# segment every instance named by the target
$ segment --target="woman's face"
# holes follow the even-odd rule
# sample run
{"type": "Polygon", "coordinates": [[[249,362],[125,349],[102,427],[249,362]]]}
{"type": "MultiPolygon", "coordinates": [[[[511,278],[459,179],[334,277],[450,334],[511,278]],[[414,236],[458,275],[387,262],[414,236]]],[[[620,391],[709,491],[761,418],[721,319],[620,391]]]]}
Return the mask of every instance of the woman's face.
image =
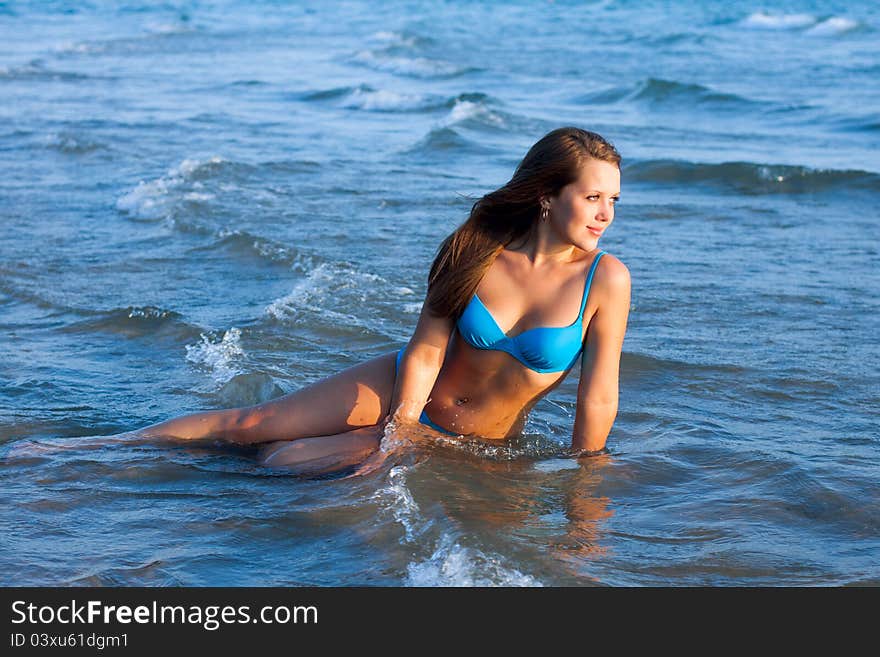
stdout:
{"type": "Polygon", "coordinates": [[[614,206],[620,195],[620,172],[615,164],[590,158],[584,166],[578,180],[563,187],[558,196],[549,198],[549,223],[562,240],[586,251],[593,251],[597,246],[599,238],[614,219],[614,206]]]}

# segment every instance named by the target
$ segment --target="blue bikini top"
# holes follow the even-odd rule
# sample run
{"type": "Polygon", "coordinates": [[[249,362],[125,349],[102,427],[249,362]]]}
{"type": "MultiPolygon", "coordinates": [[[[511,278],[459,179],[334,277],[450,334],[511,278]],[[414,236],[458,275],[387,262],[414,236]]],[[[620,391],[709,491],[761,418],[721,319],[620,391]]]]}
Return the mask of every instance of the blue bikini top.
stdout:
{"type": "Polygon", "coordinates": [[[507,352],[529,368],[540,373],[560,372],[568,370],[576,361],[582,348],[582,320],[593,276],[599,260],[605,252],[601,250],[595,257],[587,276],[578,318],[571,324],[564,327],[535,327],[512,337],[506,336],[483,303],[475,293],[457,322],[458,330],[466,342],[475,348],[507,352]]]}

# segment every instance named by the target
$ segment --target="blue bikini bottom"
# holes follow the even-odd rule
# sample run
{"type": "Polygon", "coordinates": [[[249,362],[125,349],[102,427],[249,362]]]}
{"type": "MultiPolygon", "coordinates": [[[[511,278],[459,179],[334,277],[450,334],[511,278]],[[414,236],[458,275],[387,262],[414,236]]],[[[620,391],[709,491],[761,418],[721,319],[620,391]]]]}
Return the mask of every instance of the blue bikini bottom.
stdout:
{"type": "MultiPolygon", "coordinates": [[[[423,409],[419,419],[419,422],[441,433],[452,436],[456,436],[460,435],[459,433],[450,431],[436,424],[429,418],[423,409]]],[[[397,354],[395,366],[395,377],[399,370],[399,366],[405,349],[401,349],[397,354]]]]}

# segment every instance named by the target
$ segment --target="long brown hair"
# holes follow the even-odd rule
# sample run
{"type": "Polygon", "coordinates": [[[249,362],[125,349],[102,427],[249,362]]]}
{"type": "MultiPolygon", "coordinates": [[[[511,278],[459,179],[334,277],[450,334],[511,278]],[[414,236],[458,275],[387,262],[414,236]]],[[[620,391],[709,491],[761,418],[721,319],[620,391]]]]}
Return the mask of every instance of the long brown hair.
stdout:
{"type": "Polygon", "coordinates": [[[533,145],[516,169],[510,181],[500,188],[483,196],[473,206],[468,219],[443,241],[430,269],[426,304],[434,315],[456,319],[461,315],[486,271],[503,248],[528,234],[539,220],[542,198],[558,195],[562,188],[578,179],[583,165],[589,159],[602,160],[620,166],[621,156],[612,144],[596,133],[573,127],[563,127],[550,132],[533,145]]]}

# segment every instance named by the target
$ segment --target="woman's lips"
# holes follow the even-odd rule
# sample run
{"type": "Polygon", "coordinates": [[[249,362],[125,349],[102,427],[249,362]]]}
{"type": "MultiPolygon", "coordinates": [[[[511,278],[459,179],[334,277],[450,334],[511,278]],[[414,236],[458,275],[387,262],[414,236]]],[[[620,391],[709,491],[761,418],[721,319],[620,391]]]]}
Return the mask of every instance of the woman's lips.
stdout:
{"type": "Polygon", "coordinates": [[[590,227],[588,227],[588,229],[592,234],[596,236],[600,236],[602,233],[602,229],[598,229],[590,227]]]}

